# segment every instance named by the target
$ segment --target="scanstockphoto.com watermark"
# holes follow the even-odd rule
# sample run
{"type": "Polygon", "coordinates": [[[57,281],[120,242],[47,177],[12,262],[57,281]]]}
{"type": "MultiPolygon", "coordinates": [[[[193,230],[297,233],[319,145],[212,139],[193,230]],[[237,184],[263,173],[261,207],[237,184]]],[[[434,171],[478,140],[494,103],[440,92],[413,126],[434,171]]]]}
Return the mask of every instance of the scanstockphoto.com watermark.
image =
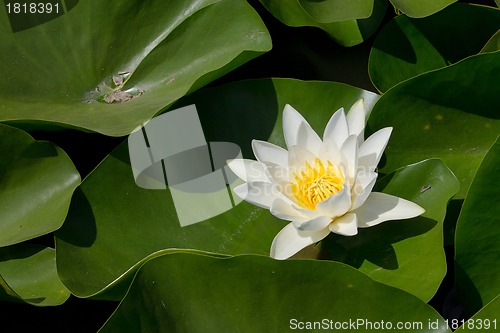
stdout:
{"type": "MultiPolygon", "coordinates": [[[[307,330],[343,331],[367,330],[374,331],[378,330],[382,331],[391,330],[396,330],[400,331],[404,330],[411,331],[422,330],[424,327],[424,323],[420,321],[410,321],[406,322],[402,321],[398,322],[384,321],[385,320],[373,321],[362,318],[339,321],[325,318],[320,321],[302,321],[292,318],[289,322],[289,328],[296,331],[307,330]]],[[[429,321],[425,327],[428,328],[434,328],[435,324],[437,329],[439,326],[439,322],[433,322],[429,321]]]]}
{"type": "Polygon", "coordinates": [[[370,320],[365,318],[351,319],[342,321],[325,318],[319,321],[304,321],[293,318],[289,320],[289,329],[296,331],[322,330],[327,331],[345,331],[349,332],[358,330],[381,331],[407,331],[412,332],[426,330],[450,329],[455,330],[461,327],[466,330],[475,330],[496,331],[497,327],[497,319],[482,319],[478,318],[465,320],[452,319],[450,320],[430,319],[426,321],[399,321],[395,322],[380,320],[370,320]]]}

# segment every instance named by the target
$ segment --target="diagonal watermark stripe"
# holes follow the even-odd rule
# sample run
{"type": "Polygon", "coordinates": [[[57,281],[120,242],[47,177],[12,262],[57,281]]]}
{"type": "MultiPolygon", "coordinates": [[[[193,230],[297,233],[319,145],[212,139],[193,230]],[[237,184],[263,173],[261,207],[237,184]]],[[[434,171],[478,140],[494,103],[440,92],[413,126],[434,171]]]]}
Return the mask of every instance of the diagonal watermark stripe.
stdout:
{"type": "Polygon", "coordinates": [[[129,151],[134,178],[137,185],[146,189],[169,189],[171,194],[179,221],[181,226],[191,225],[211,218],[231,209],[241,202],[240,198],[232,195],[232,189],[243,183],[227,166],[226,161],[236,158],[242,158],[240,149],[236,144],[228,142],[206,142],[195,105],[190,105],[164,114],[153,119],[140,129],[130,134],[128,139],[129,151]]]}

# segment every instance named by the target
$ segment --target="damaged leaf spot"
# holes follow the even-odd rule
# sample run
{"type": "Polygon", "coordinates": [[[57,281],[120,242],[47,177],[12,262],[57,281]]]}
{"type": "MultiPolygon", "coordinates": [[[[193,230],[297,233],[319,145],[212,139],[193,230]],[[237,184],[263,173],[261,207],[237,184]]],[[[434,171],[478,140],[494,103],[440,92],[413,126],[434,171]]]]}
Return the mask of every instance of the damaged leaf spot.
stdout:
{"type": "Polygon", "coordinates": [[[423,193],[431,189],[433,187],[430,185],[426,185],[422,187],[420,192],[423,193]]]}
{"type": "Polygon", "coordinates": [[[115,86],[119,86],[123,85],[124,79],[122,76],[113,76],[112,80],[115,85],[115,86]]]}
{"type": "Polygon", "coordinates": [[[103,100],[107,103],[111,103],[115,102],[118,103],[125,102],[133,98],[133,96],[129,93],[118,90],[110,93],[104,96],[103,100]]]}
{"type": "Polygon", "coordinates": [[[112,76],[106,80],[102,82],[97,86],[96,91],[102,95],[96,98],[98,101],[110,104],[115,103],[119,103],[126,102],[143,94],[145,90],[137,89],[130,89],[123,91],[122,89],[127,81],[131,75],[130,71],[123,70],[117,72],[117,74],[112,76]]]}
{"type": "Polygon", "coordinates": [[[111,92],[107,94],[103,97],[103,101],[107,103],[120,103],[128,101],[141,95],[145,92],[141,89],[126,91],[122,91],[118,89],[111,92]]]}
{"type": "Polygon", "coordinates": [[[119,71],[116,76],[112,76],[112,80],[115,87],[122,87],[125,83],[128,78],[129,78],[131,73],[128,71],[119,71]]]}

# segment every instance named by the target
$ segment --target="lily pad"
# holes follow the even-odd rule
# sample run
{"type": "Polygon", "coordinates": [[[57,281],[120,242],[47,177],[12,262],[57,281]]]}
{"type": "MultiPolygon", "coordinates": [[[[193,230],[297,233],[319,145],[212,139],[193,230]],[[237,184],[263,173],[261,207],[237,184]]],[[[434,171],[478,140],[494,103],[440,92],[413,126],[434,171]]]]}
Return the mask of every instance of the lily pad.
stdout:
{"type": "Polygon", "coordinates": [[[433,159],[405,167],[394,172],[379,180],[373,191],[388,193],[409,200],[418,204],[426,210],[423,215],[410,220],[394,221],[385,222],[375,227],[359,230],[358,235],[351,237],[344,237],[332,234],[327,240],[321,243],[320,257],[342,262],[352,265],[368,275],[375,280],[399,288],[419,297],[427,302],[433,297],[440,285],[446,273],[446,262],[443,244],[443,223],[446,212],[447,203],[459,188],[458,182],[452,173],[442,161],[433,159]]]}
{"type": "Polygon", "coordinates": [[[12,246],[0,248],[0,299],[5,300],[21,300],[32,305],[39,306],[54,306],[62,304],[69,298],[70,294],[59,279],[57,274],[54,249],[36,245],[18,244],[12,246]]]}
{"type": "MultiPolygon", "coordinates": [[[[461,326],[456,332],[475,332],[480,333],[489,330],[493,331],[498,329],[498,314],[500,311],[500,295],[494,299],[482,308],[461,326]]],[[[458,323],[461,324],[461,322],[458,323]]]]}
{"type": "MultiPolygon", "coordinates": [[[[120,282],[138,268],[146,257],[164,249],[192,249],[231,255],[244,253],[268,255],[272,239],[284,225],[284,221],[276,219],[267,211],[243,202],[229,211],[205,221],[184,227],[180,225],[170,190],[149,190],[139,187],[134,180],[126,141],[109,155],[84,181],[74,195],[66,222],[56,234],[57,264],[61,279],[74,294],[83,297],[95,296],[119,299],[126,292],[127,284],[120,282]],[[115,285],[109,296],[98,294],[115,285]]],[[[306,112],[311,125],[322,131],[333,112],[342,106],[349,107],[360,98],[364,98],[366,107],[371,110],[378,96],[370,92],[343,84],[327,82],[308,82],[286,79],[261,79],[241,82],[198,92],[178,103],[173,108],[195,103],[207,142],[231,142],[240,146],[244,156],[251,157],[251,139],[258,138],[284,144],[281,121],[281,113],[285,104],[289,103],[306,112]]]]}
{"type": "Polygon", "coordinates": [[[500,140],[497,140],[486,155],[478,170],[467,195],[457,224],[455,242],[456,251],[455,256],[456,279],[457,289],[469,313],[473,314],[500,294],[500,268],[497,263],[500,255],[500,230],[498,226],[498,218],[500,214],[500,207],[498,203],[498,189],[500,185],[499,167],[500,163],[500,140]]]}
{"type": "Polygon", "coordinates": [[[381,166],[381,172],[388,173],[400,167],[428,158],[441,158],[460,181],[461,187],[455,198],[460,199],[464,197],[482,160],[500,132],[500,123],[498,109],[498,96],[500,96],[500,51],[472,56],[456,64],[412,78],[396,86],[383,95],[373,109],[368,125],[373,130],[389,126],[394,127],[389,145],[385,151],[386,157],[381,166]]]}
{"type": "MultiPolygon", "coordinates": [[[[124,294],[132,275],[145,260],[159,251],[198,250],[226,255],[247,254],[268,255],[273,238],[286,223],[274,217],[267,211],[243,202],[230,210],[208,220],[184,227],[180,225],[170,190],[146,190],[135,184],[127,146],[125,142],[113,152],[83,183],[76,193],[65,225],[56,234],[58,267],[62,280],[73,293],[81,297],[118,298],[124,294]]],[[[427,301],[434,294],[445,272],[441,225],[447,201],[457,190],[456,180],[442,162],[433,160],[397,172],[383,190],[415,201],[427,209],[426,216],[412,220],[396,222],[367,231],[366,236],[379,244],[368,245],[362,236],[348,249],[352,254],[347,258],[338,258],[343,252],[329,254],[326,259],[344,260],[355,267],[361,267],[381,281],[403,288],[427,301]],[[430,272],[431,277],[420,284],[413,283],[417,277],[430,272]],[[417,245],[428,256],[414,256],[417,245]],[[366,256],[371,250],[380,252],[366,256]],[[429,190],[421,190],[428,185],[433,187],[429,190]]],[[[250,146],[253,138],[271,141],[280,145],[284,144],[281,121],[281,112],[285,104],[289,103],[301,111],[316,130],[321,133],[330,117],[340,106],[349,107],[359,98],[364,98],[369,111],[379,96],[363,90],[338,83],[324,82],[308,82],[286,79],[264,79],[239,82],[197,92],[176,104],[173,108],[196,104],[207,142],[223,141],[237,143],[246,157],[253,158],[250,146]]],[[[312,251],[306,258],[317,258],[319,253],[312,251]]]]}
{"type": "Polygon", "coordinates": [[[330,37],[338,43],[344,46],[353,46],[361,43],[372,35],[381,23],[384,17],[387,6],[387,0],[365,0],[357,1],[335,0],[322,1],[302,0],[283,1],[261,0],[259,1],[270,11],[272,15],[285,24],[294,27],[310,26],[319,28],[328,33],[330,37]],[[342,6],[342,10],[337,9],[342,6]]]}
{"type": "Polygon", "coordinates": [[[270,37],[261,19],[245,0],[231,0],[147,1],[118,1],[94,0],[83,1],[63,15],[36,27],[13,33],[7,20],[0,21],[0,52],[3,56],[0,66],[0,121],[31,127],[45,127],[48,123],[98,132],[113,136],[126,135],[182,96],[198,88],[271,48],[270,37]]]}
{"type": "Polygon", "coordinates": [[[490,39],[483,48],[482,48],[480,53],[490,52],[494,52],[500,50],[500,28],[490,39]]]}
{"type": "Polygon", "coordinates": [[[49,142],[41,141],[36,141],[27,133],[15,128],[0,124],[0,247],[15,244],[57,230],[63,223],[67,213],[73,192],[80,182],[80,177],[72,162],[63,150],[49,142]]]}
{"type": "Polygon", "coordinates": [[[417,1],[409,0],[390,0],[393,5],[399,10],[405,14],[411,17],[420,18],[431,15],[443,9],[458,0],[421,0],[417,1]]]}
{"type": "Polygon", "coordinates": [[[414,19],[403,15],[395,18],[388,23],[377,36],[370,54],[369,65],[369,72],[372,82],[379,91],[383,92],[405,80],[429,71],[445,67],[469,56],[479,53],[491,37],[500,27],[500,13],[497,9],[483,6],[464,4],[455,4],[432,16],[420,19],[414,19]]]}
{"type": "Polygon", "coordinates": [[[320,2],[312,0],[296,0],[289,3],[287,7],[296,7],[298,4],[310,17],[319,22],[326,23],[342,21],[363,18],[367,18],[371,16],[373,9],[373,0],[350,1],[348,0],[332,0],[320,1],[320,2]]]}
{"type": "Polygon", "coordinates": [[[116,311],[99,332],[269,332],[282,332],[299,329],[314,332],[325,330],[353,330],[361,332],[374,332],[373,327],[395,328],[401,322],[414,332],[449,332],[444,321],[435,310],[417,298],[402,291],[377,283],[355,269],[339,263],[311,261],[280,261],[258,256],[242,256],[226,259],[218,259],[197,255],[176,254],[162,256],[146,263],[139,271],[128,293],[116,311]],[[436,328],[428,328],[431,322],[436,324],[436,328]],[[396,307],[405,311],[395,311],[396,307]]]}

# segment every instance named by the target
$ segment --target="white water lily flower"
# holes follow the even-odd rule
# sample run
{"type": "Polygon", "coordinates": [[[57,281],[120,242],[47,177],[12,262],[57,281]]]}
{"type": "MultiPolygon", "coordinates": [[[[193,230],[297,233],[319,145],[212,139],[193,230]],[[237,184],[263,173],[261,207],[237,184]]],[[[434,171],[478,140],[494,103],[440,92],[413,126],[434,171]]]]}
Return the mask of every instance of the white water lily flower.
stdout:
{"type": "Polygon", "coordinates": [[[277,259],[287,259],[305,247],[323,239],[331,232],[346,236],[356,235],[358,228],[370,227],[385,221],[412,218],[423,213],[424,209],[416,204],[401,198],[382,193],[371,192],[377,177],[376,168],[389,139],[392,128],[383,128],[364,140],[365,112],[363,100],[359,100],[352,107],[346,116],[342,108],[333,114],[326,127],[322,139],[318,135],[304,118],[291,105],[286,105],[283,114],[283,131],[287,150],[265,141],[253,140],[252,147],[257,160],[238,159],[232,160],[228,164],[232,171],[246,183],[235,187],[234,192],[245,201],[270,210],[274,216],[291,222],[282,229],[272,241],[270,256],[277,259]]]}

